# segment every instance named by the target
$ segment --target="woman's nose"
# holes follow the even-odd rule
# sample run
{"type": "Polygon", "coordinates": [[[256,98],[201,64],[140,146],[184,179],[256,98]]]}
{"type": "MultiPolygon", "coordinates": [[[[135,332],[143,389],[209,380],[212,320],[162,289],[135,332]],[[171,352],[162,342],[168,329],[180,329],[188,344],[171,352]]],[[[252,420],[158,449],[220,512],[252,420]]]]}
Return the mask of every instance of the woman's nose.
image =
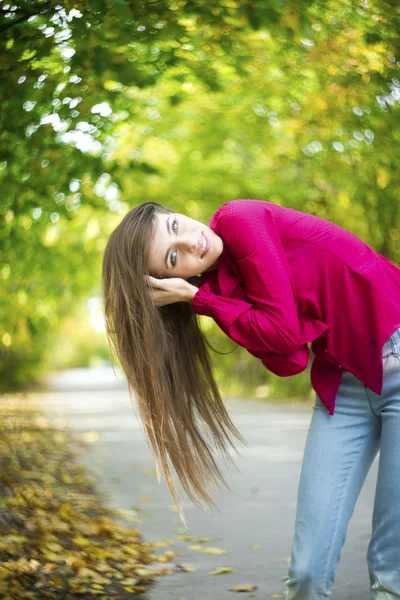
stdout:
{"type": "Polygon", "coordinates": [[[196,242],[193,235],[189,236],[189,234],[177,239],[178,246],[179,246],[183,249],[188,250],[186,251],[193,252],[196,248],[196,242]]]}

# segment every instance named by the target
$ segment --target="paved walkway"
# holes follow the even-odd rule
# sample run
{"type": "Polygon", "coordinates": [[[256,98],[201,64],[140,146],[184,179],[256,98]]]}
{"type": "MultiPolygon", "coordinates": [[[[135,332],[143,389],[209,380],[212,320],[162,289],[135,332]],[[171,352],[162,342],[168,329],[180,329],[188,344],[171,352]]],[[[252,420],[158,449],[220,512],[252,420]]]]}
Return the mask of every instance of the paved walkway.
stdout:
{"type": "MultiPolygon", "coordinates": [[[[233,492],[225,492],[218,502],[220,513],[202,512],[187,501],[184,506],[189,531],[184,532],[178,514],[174,511],[166,484],[159,485],[155,473],[153,457],[145,439],[142,427],[123,382],[116,390],[107,378],[100,374],[90,378],[82,371],[55,376],[52,380],[53,390],[43,394],[48,409],[66,417],[73,431],[82,434],[90,431],[89,439],[96,439],[89,452],[82,452],[82,463],[98,469],[97,486],[100,491],[109,493],[109,507],[129,509],[138,507],[142,522],[137,525],[148,541],[173,540],[172,546],[159,549],[158,554],[169,548],[184,552],[173,561],[197,569],[192,573],[178,572],[160,578],[146,596],[146,600],[232,600],[236,597],[229,589],[233,584],[250,583],[258,586],[254,598],[264,600],[273,597],[285,597],[285,584],[282,580],[286,575],[295,515],[296,489],[306,435],[311,415],[311,407],[276,403],[270,404],[248,400],[229,400],[227,405],[233,420],[247,441],[249,446],[237,446],[242,456],[236,455],[235,462],[240,472],[232,471],[227,479],[233,492]],[[178,540],[177,536],[184,533],[213,539],[207,546],[225,549],[227,553],[219,555],[204,554],[188,549],[189,543],[178,540]],[[223,566],[234,567],[237,572],[216,576],[208,575],[210,571],[223,566]]],[[[350,523],[331,598],[335,600],[365,600],[369,598],[368,573],[365,556],[369,539],[377,466],[375,461],[360,496],[350,523]]]]}

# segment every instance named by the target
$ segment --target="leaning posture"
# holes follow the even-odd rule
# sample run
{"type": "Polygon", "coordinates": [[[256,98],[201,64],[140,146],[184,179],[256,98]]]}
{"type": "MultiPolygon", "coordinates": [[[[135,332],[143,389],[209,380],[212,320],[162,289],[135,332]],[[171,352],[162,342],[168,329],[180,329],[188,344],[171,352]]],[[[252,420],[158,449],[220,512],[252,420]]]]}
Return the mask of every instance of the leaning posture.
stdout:
{"type": "Polygon", "coordinates": [[[372,600],[400,599],[400,269],[350,232],[324,219],[262,200],[231,200],[217,209],[208,226],[154,202],[145,202],[128,212],[110,236],[103,259],[103,294],[107,333],[111,348],[116,352],[134,395],[156,460],[158,478],[162,468],[174,501],[179,504],[171,475],[170,462],[187,494],[198,505],[216,506],[212,498],[212,486],[227,486],[219,458],[232,465],[229,449],[235,439],[245,442],[228,415],[214,379],[207,342],[196,315],[210,316],[227,336],[243,347],[272,372],[284,378],[306,370],[312,350],[311,382],[316,394],[298,485],[296,516],[288,583],[288,600],[312,600],[329,597],[353,508],[374,459],[380,450],[371,539],[367,555],[372,600]]]}

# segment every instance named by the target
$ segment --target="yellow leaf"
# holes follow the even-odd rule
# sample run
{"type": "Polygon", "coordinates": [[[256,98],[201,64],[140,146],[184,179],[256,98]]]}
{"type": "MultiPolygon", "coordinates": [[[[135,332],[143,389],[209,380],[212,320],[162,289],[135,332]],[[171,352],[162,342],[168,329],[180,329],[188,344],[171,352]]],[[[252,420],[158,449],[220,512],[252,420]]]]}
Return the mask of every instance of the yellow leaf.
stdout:
{"type": "Polygon", "coordinates": [[[258,588],[256,587],[258,586],[251,584],[237,584],[239,585],[235,585],[231,588],[231,591],[238,592],[250,592],[258,588]]]}
{"type": "Polygon", "coordinates": [[[75,536],[72,541],[77,545],[80,546],[84,547],[90,545],[91,543],[88,539],[84,538],[81,536],[75,536]]]}
{"type": "Polygon", "coordinates": [[[67,521],[69,521],[77,516],[75,512],[69,504],[63,503],[60,507],[58,513],[61,518],[67,521]]]}
{"type": "Polygon", "coordinates": [[[338,197],[338,201],[340,206],[345,209],[349,207],[350,203],[350,199],[347,192],[342,190],[341,192],[340,190],[338,197]]]}
{"type": "Polygon", "coordinates": [[[222,567],[208,573],[211,575],[217,575],[231,572],[236,571],[236,569],[228,567],[222,567]]]}
{"type": "Polygon", "coordinates": [[[194,536],[188,535],[180,535],[176,538],[182,541],[191,541],[199,543],[208,543],[212,541],[212,538],[202,538],[194,536]]]}
{"type": "Polygon", "coordinates": [[[221,554],[226,553],[226,550],[224,549],[213,547],[205,547],[198,545],[191,545],[193,546],[188,546],[188,549],[201,552],[203,553],[212,554],[221,554]]]}
{"type": "Polygon", "coordinates": [[[282,24],[283,25],[287,28],[291,29],[294,31],[298,31],[299,29],[299,14],[297,10],[295,9],[290,9],[290,11],[288,6],[288,10],[281,16],[280,20],[282,24]]]}
{"type": "Polygon", "coordinates": [[[43,569],[43,571],[48,572],[50,572],[56,568],[57,568],[57,564],[55,563],[46,563],[43,569]]]}
{"type": "Polygon", "coordinates": [[[155,548],[168,546],[174,543],[173,540],[172,540],[166,539],[168,540],[159,540],[161,541],[152,542],[152,546],[155,548]]]}
{"type": "Polygon", "coordinates": [[[85,565],[85,563],[81,558],[73,556],[69,556],[66,560],[66,565],[70,568],[74,570],[78,570],[79,569],[85,565]]]}
{"type": "Polygon", "coordinates": [[[92,443],[97,442],[100,438],[101,437],[98,431],[89,431],[87,432],[82,433],[81,437],[84,441],[88,443],[92,443]]]}
{"type": "Polygon", "coordinates": [[[86,577],[84,576],[95,578],[98,576],[96,572],[86,567],[82,567],[78,572],[79,576],[86,577]]]}
{"type": "Polygon", "coordinates": [[[100,572],[106,572],[111,570],[112,568],[111,566],[104,562],[100,562],[96,564],[96,570],[100,572]]]}
{"type": "Polygon", "coordinates": [[[65,555],[62,553],[57,553],[49,551],[46,551],[45,554],[46,559],[50,562],[54,562],[59,563],[64,561],[65,559],[65,555]]]}
{"type": "Polygon", "coordinates": [[[121,585],[126,586],[132,586],[136,585],[139,581],[137,578],[127,578],[127,579],[120,581],[121,585]]]}
{"type": "Polygon", "coordinates": [[[160,556],[152,555],[154,561],[155,560],[158,562],[165,562],[169,561],[169,559],[177,555],[177,553],[171,550],[169,550],[164,553],[164,554],[160,556]]]}
{"type": "Polygon", "coordinates": [[[26,540],[26,536],[21,536],[15,535],[9,534],[11,535],[3,535],[0,540],[0,551],[3,550],[8,551],[8,552],[17,550],[26,540]]]}
{"type": "Polygon", "coordinates": [[[92,589],[99,590],[103,590],[103,585],[102,585],[98,583],[94,583],[91,585],[92,589]]]}
{"type": "Polygon", "coordinates": [[[144,578],[149,577],[153,577],[153,572],[148,569],[144,568],[136,568],[135,571],[136,574],[140,577],[144,578]]]}
{"type": "Polygon", "coordinates": [[[127,521],[132,522],[140,522],[140,519],[137,518],[137,511],[124,509],[117,509],[116,508],[115,513],[123,518],[127,521]]]}
{"type": "Polygon", "coordinates": [[[53,542],[48,542],[44,544],[44,547],[48,549],[53,552],[59,552],[64,550],[64,549],[60,544],[53,542]]]}
{"type": "Polygon", "coordinates": [[[183,565],[177,564],[176,566],[176,570],[186,572],[194,572],[196,569],[192,567],[188,567],[183,565]]]}
{"type": "Polygon", "coordinates": [[[329,64],[327,68],[327,73],[330,75],[334,75],[338,72],[338,68],[334,65],[333,64],[329,64]]]}
{"type": "Polygon", "coordinates": [[[0,580],[1,580],[5,579],[11,575],[11,570],[5,567],[0,567],[0,580]]]}
{"type": "Polygon", "coordinates": [[[377,177],[377,183],[379,187],[379,188],[384,189],[387,185],[389,182],[391,178],[390,172],[387,170],[381,167],[380,167],[376,169],[378,174],[377,177]]]}

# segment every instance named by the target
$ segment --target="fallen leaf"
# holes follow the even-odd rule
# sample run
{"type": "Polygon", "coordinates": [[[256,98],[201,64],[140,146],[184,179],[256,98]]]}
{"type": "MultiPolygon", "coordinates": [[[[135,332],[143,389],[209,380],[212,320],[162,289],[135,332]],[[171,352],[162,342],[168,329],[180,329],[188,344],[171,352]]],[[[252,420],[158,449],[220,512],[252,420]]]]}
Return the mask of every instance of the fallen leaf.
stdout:
{"type": "Polygon", "coordinates": [[[188,535],[180,535],[176,538],[182,541],[191,541],[199,543],[208,543],[212,541],[212,538],[202,538],[194,536],[188,535]]]}
{"type": "Polygon", "coordinates": [[[128,578],[121,581],[120,580],[121,585],[126,586],[133,586],[137,584],[139,580],[136,578],[128,578]]]}
{"type": "Polygon", "coordinates": [[[144,503],[149,503],[151,500],[148,496],[142,495],[138,497],[138,501],[144,503]]]}
{"type": "Polygon", "coordinates": [[[176,570],[186,572],[194,572],[196,569],[192,567],[187,567],[183,565],[177,564],[175,566],[176,570]]]}
{"type": "Polygon", "coordinates": [[[226,550],[224,549],[212,547],[205,547],[198,545],[191,545],[193,546],[188,546],[188,549],[204,553],[211,554],[221,554],[226,553],[226,550]]]}
{"type": "Polygon", "coordinates": [[[75,544],[81,547],[83,547],[87,546],[91,544],[91,541],[83,537],[78,535],[79,536],[75,536],[72,540],[75,544]]]}
{"type": "Polygon", "coordinates": [[[115,509],[115,514],[117,514],[123,518],[125,520],[131,522],[140,522],[140,519],[137,518],[137,513],[135,510],[131,510],[119,508],[120,509],[115,509]]]}
{"type": "Polygon", "coordinates": [[[156,470],[154,469],[142,469],[141,472],[146,476],[156,476],[157,474],[156,470]]]}
{"type": "Polygon", "coordinates": [[[220,567],[213,571],[209,572],[210,575],[216,575],[233,572],[234,571],[236,571],[236,569],[229,567],[220,567]]]}
{"type": "Polygon", "coordinates": [[[81,434],[81,438],[84,442],[89,443],[93,443],[97,442],[100,438],[101,437],[99,432],[95,431],[89,431],[81,434]]]}
{"type": "Polygon", "coordinates": [[[153,547],[155,548],[169,546],[173,544],[174,542],[173,540],[167,539],[165,540],[161,540],[154,542],[152,542],[153,547]]]}
{"type": "Polygon", "coordinates": [[[57,568],[58,565],[55,563],[46,563],[44,567],[43,566],[43,571],[46,572],[50,572],[56,568],[57,568]]]}
{"type": "Polygon", "coordinates": [[[135,569],[136,574],[143,578],[152,577],[153,575],[152,571],[144,567],[140,567],[135,569]]]}
{"type": "Polygon", "coordinates": [[[241,592],[250,592],[258,588],[256,587],[258,586],[251,584],[237,584],[239,585],[235,585],[228,591],[241,592]]]}

